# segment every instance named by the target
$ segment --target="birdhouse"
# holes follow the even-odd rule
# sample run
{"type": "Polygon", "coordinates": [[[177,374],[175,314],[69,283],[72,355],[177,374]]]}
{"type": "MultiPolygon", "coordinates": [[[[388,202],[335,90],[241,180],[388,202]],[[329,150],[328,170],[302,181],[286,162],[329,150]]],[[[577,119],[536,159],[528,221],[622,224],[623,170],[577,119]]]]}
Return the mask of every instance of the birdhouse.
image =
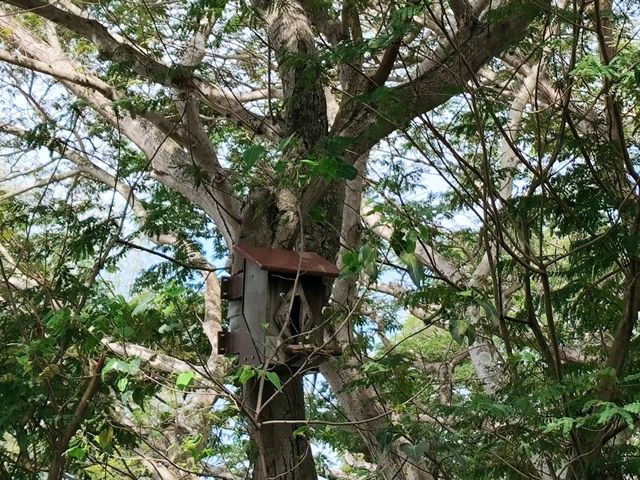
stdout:
{"type": "Polygon", "coordinates": [[[222,279],[222,298],[228,301],[229,330],[219,334],[219,353],[237,355],[239,365],[265,365],[271,369],[282,367],[296,368],[316,366],[321,356],[338,353],[324,344],[324,326],[322,316],[324,285],[324,278],[337,276],[339,272],[337,267],[315,253],[290,251],[257,247],[241,244],[234,246],[234,252],[243,259],[243,271],[222,279]]]}

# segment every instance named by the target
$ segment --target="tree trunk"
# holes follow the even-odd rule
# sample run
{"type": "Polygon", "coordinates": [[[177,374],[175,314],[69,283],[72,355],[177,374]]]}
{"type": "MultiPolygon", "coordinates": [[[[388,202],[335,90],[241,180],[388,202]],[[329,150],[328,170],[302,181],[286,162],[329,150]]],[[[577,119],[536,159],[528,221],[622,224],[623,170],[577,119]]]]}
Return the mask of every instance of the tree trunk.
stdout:
{"type": "MultiPolygon", "coordinates": [[[[249,431],[255,451],[253,473],[253,480],[277,479],[282,480],[315,480],[317,476],[313,457],[310,446],[303,432],[294,433],[305,422],[305,409],[303,383],[303,375],[281,369],[276,372],[282,385],[280,392],[263,376],[253,377],[244,386],[244,405],[249,415],[249,431]]],[[[295,219],[297,212],[290,210],[281,196],[277,197],[266,191],[256,191],[243,213],[243,222],[238,241],[252,245],[279,248],[290,248],[297,243],[295,239],[300,236],[298,228],[301,223],[295,219]],[[283,227],[282,218],[290,218],[292,223],[283,227]]],[[[237,255],[233,260],[233,273],[238,272],[243,266],[237,255]]],[[[305,244],[304,250],[317,251],[317,245],[305,244]]]]}
{"type": "Polygon", "coordinates": [[[255,379],[245,384],[245,400],[248,408],[253,412],[259,410],[256,423],[248,426],[256,449],[256,455],[252,480],[276,479],[281,480],[313,480],[317,478],[311,447],[303,434],[294,433],[304,423],[305,413],[303,382],[303,376],[287,377],[280,371],[279,376],[283,385],[282,389],[279,393],[268,380],[255,379]],[[300,423],[290,422],[299,419],[300,423]],[[277,423],[280,419],[284,423],[277,423]]]}
{"type": "Polygon", "coordinates": [[[64,456],[57,452],[56,451],[54,458],[51,463],[49,469],[47,476],[47,480],[61,480],[62,478],[65,463],[64,456]]]}

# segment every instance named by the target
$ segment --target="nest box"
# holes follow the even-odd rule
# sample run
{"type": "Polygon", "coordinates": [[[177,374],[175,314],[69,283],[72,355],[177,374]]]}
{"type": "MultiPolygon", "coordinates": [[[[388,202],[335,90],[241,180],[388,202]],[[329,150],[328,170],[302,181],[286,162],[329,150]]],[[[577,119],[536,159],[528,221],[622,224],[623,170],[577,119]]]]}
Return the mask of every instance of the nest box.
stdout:
{"type": "Polygon", "coordinates": [[[335,277],[340,273],[336,266],[315,253],[290,251],[257,247],[240,244],[234,247],[234,252],[243,259],[243,271],[221,280],[222,298],[228,300],[229,331],[221,332],[219,336],[219,353],[237,355],[239,365],[267,365],[271,368],[282,366],[298,368],[304,365],[313,367],[321,356],[337,354],[335,350],[324,345],[324,326],[322,316],[325,277],[335,277]]]}

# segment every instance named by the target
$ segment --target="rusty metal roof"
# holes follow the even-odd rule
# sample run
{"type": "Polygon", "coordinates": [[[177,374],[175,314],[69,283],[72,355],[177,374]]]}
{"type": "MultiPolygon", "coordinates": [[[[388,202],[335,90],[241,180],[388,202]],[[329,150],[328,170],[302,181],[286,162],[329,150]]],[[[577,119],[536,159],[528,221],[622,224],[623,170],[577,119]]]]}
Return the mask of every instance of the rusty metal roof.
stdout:
{"type": "Polygon", "coordinates": [[[234,251],[263,270],[278,272],[295,274],[299,271],[301,275],[305,275],[329,277],[337,277],[340,271],[335,265],[313,252],[300,252],[251,246],[244,244],[238,244],[233,247],[234,251]]]}

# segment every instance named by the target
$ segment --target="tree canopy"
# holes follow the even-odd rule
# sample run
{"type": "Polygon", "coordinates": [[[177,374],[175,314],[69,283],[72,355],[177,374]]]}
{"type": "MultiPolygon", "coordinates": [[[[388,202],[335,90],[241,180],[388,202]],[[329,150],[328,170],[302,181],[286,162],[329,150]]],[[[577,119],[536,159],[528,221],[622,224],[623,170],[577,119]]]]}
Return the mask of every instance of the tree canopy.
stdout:
{"type": "MultiPolygon", "coordinates": [[[[403,0],[394,2],[293,0],[98,0],[2,0],[0,4],[0,334],[0,477],[16,479],[194,479],[252,480],[623,479],[640,476],[640,362],[637,324],[640,312],[640,9],[634,0],[403,0]],[[301,366],[247,365],[219,352],[220,333],[235,328],[236,305],[221,298],[221,278],[243,271],[243,260],[232,248],[238,244],[316,253],[340,267],[339,277],[322,281],[322,318],[313,318],[325,344],[341,354],[325,355],[320,347],[306,353],[301,366]]],[[[274,337],[276,352],[294,343],[283,330],[274,337]]],[[[280,315],[293,318],[294,299],[284,296],[280,315]]],[[[256,301],[258,293],[245,291],[245,302],[256,301]]]]}

